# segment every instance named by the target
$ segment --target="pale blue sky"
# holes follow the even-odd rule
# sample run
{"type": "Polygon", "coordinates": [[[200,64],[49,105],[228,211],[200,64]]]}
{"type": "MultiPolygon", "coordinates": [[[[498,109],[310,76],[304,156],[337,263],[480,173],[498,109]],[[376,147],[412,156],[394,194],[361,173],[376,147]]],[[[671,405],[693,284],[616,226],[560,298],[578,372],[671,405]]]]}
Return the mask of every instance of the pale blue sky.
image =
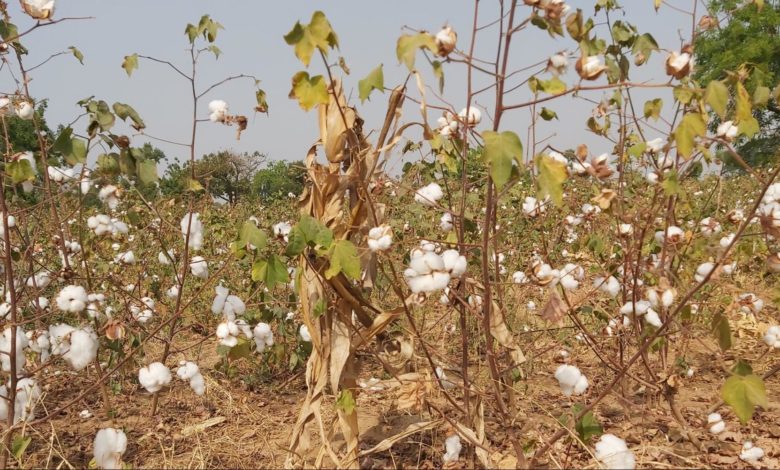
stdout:
{"type": "MultiPolygon", "coordinates": [[[[34,72],[30,92],[38,99],[49,98],[48,120],[51,126],[71,121],[80,112],[75,102],[92,94],[111,103],[117,101],[132,104],[145,120],[148,135],[188,143],[191,111],[188,84],[165,66],[144,61],[130,79],[120,67],[123,57],[134,52],[172,61],[185,69],[189,68],[184,27],[207,13],[224,25],[216,43],[224,53],[218,60],[204,55],[199,70],[200,89],[227,76],[243,73],[257,76],[268,94],[271,115],[254,114],[254,89],[251,80],[235,81],[210,93],[202,103],[200,117],[206,119],[208,99],[226,99],[232,112],[249,116],[249,127],[238,142],[233,128],[205,122],[199,126],[198,155],[226,147],[238,151],[258,150],[275,159],[300,159],[317,137],[315,112],[304,113],[288,96],[291,75],[304,68],[282,38],[298,19],[307,23],[313,11],[323,9],[340,38],[341,48],[331,58],[343,55],[353,73],[344,79],[357,104],[357,81],[380,63],[384,63],[385,85],[390,88],[404,79],[407,71],[395,58],[395,42],[405,26],[436,32],[446,21],[459,32],[458,48],[468,48],[473,3],[435,0],[376,2],[363,0],[266,2],[243,0],[222,1],[188,0],[58,0],[55,18],[70,16],[95,16],[92,20],[65,22],[39,29],[23,40],[31,52],[25,60],[28,68],[71,45],[80,49],[86,58],[83,67],[72,56],[60,56],[34,72]]],[[[624,13],[615,13],[612,19],[624,19],[637,25],[641,32],[652,32],[662,48],[679,49],[681,37],[689,38],[691,18],[665,6],[657,15],[652,7],[653,0],[623,0],[624,13]]],[[[609,151],[608,143],[595,139],[586,132],[584,123],[593,105],[566,98],[550,105],[562,119],[538,127],[537,136],[553,135],[554,146],[564,148],[585,142],[604,147],[593,152],[609,151]]],[[[537,62],[557,51],[576,47],[569,38],[549,39],[548,34],[532,28],[514,37],[512,64],[519,67],[537,62]]],[[[450,63],[446,68],[445,98],[460,110],[466,93],[464,67],[450,63]]],[[[371,101],[359,107],[369,129],[380,126],[387,97],[374,93],[371,101]]],[[[525,110],[506,116],[502,127],[518,132],[525,144],[530,114],[525,110]]],[[[659,55],[643,70],[631,76],[636,80],[667,81],[659,55]]],[[[482,58],[494,59],[495,30],[487,29],[478,36],[477,51],[482,58]]],[[[498,1],[482,0],[480,25],[496,18],[498,1]]],[[[10,2],[15,24],[23,31],[33,22],[21,13],[17,2],[10,2]]],[[[187,149],[151,140],[171,157],[186,157],[187,149]]],[[[524,85],[507,101],[522,102],[531,98],[528,88],[524,85]]],[[[591,14],[594,1],[573,0],[568,3],[591,14]]],[[[11,92],[13,85],[7,73],[0,73],[1,90],[11,92]]],[[[405,118],[419,119],[418,106],[408,103],[405,118]]],[[[489,93],[477,98],[477,104],[490,108],[489,93]]],[[[314,59],[310,72],[323,73],[322,65],[314,59]]],[[[148,139],[137,135],[132,143],[139,146],[148,139]]],[[[678,0],[673,3],[688,8],[690,1],[678,0]]],[[[487,82],[477,74],[476,88],[487,82]]],[[[527,15],[529,8],[521,5],[521,15],[527,15]]],[[[133,131],[120,124],[115,130],[133,131]]],[[[83,132],[85,124],[80,122],[76,131],[83,132]]],[[[592,99],[599,100],[602,94],[591,94],[592,99]]],[[[567,83],[576,81],[569,73],[567,83]]]]}

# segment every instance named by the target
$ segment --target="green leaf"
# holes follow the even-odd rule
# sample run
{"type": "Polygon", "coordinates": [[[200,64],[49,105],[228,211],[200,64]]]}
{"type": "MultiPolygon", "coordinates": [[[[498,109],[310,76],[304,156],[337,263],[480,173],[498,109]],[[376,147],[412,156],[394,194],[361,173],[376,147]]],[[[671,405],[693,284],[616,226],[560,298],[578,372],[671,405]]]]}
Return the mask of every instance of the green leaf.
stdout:
{"type": "Polygon", "coordinates": [[[669,171],[664,174],[664,179],[662,185],[663,190],[667,196],[672,196],[677,195],[681,193],[681,188],[680,184],[676,170],[672,169],[674,170],[669,171]]]}
{"type": "Polygon", "coordinates": [[[536,158],[537,165],[539,172],[537,181],[539,188],[539,195],[541,199],[549,195],[554,204],[558,206],[562,204],[563,188],[563,184],[569,175],[565,164],[546,155],[541,155],[536,158]]]}
{"type": "Polygon", "coordinates": [[[633,157],[637,158],[641,156],[645,151],[647,147],[647,146],[646,142],[639,142],[639,143],[632,145],[628,150],[628,154],[633,157]]]}
{"type": "Polygon", "coordinates": [[[584,36],[588,31],[585,27],[583,20],[582,11],[578,8],[575,13],[572,14],[567,17],[565,22],[566,24],[566,29],[569,34],[571,38],[578,42],[582,40],[584,36]]]}
{"type": "Polygon", "coordinates": [[[434,60],[431,64],[432,66],[434,77],[438,79],[439,91],[440,93],[444,93],[443,92],[445,81],[442,63],[438,60],[434,60]]]}
{"type": "Polygon", "coordinates": [[[261,230],[251,221],[245,221],[240,228],[238,239],[238,244],[243,248],[251,244],[259,250],[261,250],[267,246],[267,235],[261,230]]]}
{"type": "MultiPolygon", "coordinates": [[[[583,442],[588,443],[593,437],[597,437],[603,434],[603,429],[598,420],[593,414],[592,412],[587,412],[575,425],[575,429],[578,435],[583,442]]],[[[583,409],[582,405],[577,404],[572,407],[572,411],[575,416],[579,414],[583,409]]]]}
{"type": "Polygon", "coordinates": [[[711,329],[716,338],[721,349],[724,352],[731,348],[732,344],[732,339],[730,327],[727,317],[721,311],[714,313],[712,320],[711,329]]]}
{"type": "Polygon", "coordinates": [[[115,115],[111,111],[108,105],[105,101],[102,100],[97,102],[94,113],[94,117],[96,122],[100,127],[102,131],[106,131],[111,129],[115,122],[115,115]]]}
{"type": "Polygon", "coordinates": [[[146,159],[137,163],[137,171],[138,177],[142,184],[147,185],[155,183],[158,179],[157,169],[156,162],[150,159],[146,159]]]}
{"type": "Polygon", "coordinates": [[[404,63],[410,71],[414,69],[415,57],[418,49],[427,49],[435,53],[437,49],[434,37],[427,33],[422,32],[412,35],[404,35],[400,36],[397,42],[396,52],[399,62],[404,63]]]}
{"type": "Polygon", "coordinates": [[[752,116],[749,118],[741,121],[738,126],[739,133],[749,138],[753,137],[760,129],[757,119],[752,116]]]}
{"type": "Polygon", "coordinates": [[[351,415],[354,411],[356,404],[355,400],[350,390],[346,389],[340,391],[339,395],[336,402],[336,407],[347,415],[351,415]]]}
{"type": "Polygon", "coordinates": [[[118,175],[119,171],[119,155],[115,153],[111,153],[109,154],[102,154],[98,156],[97,161],[97,166],[100,171],[109,175],[118,175]]]}
{"type": "Polygon", "coordinates": [[[753,374],[753,370],[751,365],[747,362],[739,358],[732,368],[732,372],[736,375],[745,376],[753,374]]]}
{"type": "Polygon", "coordinates": [[[549,94],[553,95],[557,95],[562,93],[566,91],[566,84],[557,77],[554,77],[549,80],[538,80],[538,88],[542,91],[549,94]]]}
{"type": "Polygon", "coordinates": [[[251,276],[253,281],[265,283],[266,287],[270,290],[278,283],[286,284],[289,280],[289,275],[285,263],[276,255],[271,255],[267,260],[258,260],[253,264],[251,276]]]}
{"type": "Polygon", "coordinates": [[[71,46],[68,48],[76,59],[83,65],[84,63],[84,56],[82,52],[74,46],[71,46]]]}
{"type": "Polygon", "coordinates": [[[711,108],[721,119],[725,119],[726,115],[729,96],[728,88],[722,81],[714,80],[707,85],[704,96],[705,101],[711,108]]]}
{"type": "Polygon", "coordinates": [[[546,121],[549,121],[553,119],[558,119],[558,116],[556,112],[549,109],[550,108],[543,107],[541,112],[540,113],[540,117],[546,121]]]}
{"type": "Polygon", "coordinates": [[[231,360],[235,360],[249,357],[251,354],[251,344],[246,338],[240,337],[236,345],[230,348],[227,355],[231,360]]]}
{"type": "Polygon", "coordinates": [[[347,240],[337,240],[331,247],[329,251],[329,266],[325,273],[326,279],[330,279],[342,272],[348,277],[355,280],[359,278],[361,269],[357,249],[351,241],[347,240]]]}
{"type": "Polygon", "coordinates": [[[726,403],[730,406],[743,425],[750,420],[755,410],[755,406],[760,406],[765,409],[769,407],[768,401],[766,395],[765,385],[761,377],[754,374],[744,375],[746,376],[736,375],[729,377],[724,383],[721,389],[721,396],[726,403]]]}
{"type": "Polygon", "coordinates": [[[361,102],[366,100],[374,89],[378,90],[384,94],[384,84],[383,67],[381,64],[374,69],[363,79],[358,82],[359,96],[361,102]]]}
{"type": "Polygon", "coordinates": [[[118,102],[113,104],[113,110],[116,115],[125,122],[128,117],[133,121],[132,127],[138,131],[140,131],[146,127],[144,122],[138,113],[129,105],[118,102]]]}
{"type": "Polygon", "coordinates": [[[74,165],[86,162],[87,152],[87,146],[86,141],[80,138],[72,137],[72,128],[68,127],[68,128],[63,129],[51,147],[53,151],[61,153],[69,165],[74,165]]]}
{"type": "Polygon", "coordinates": [[[125,57],[124,56],[124,60],[122,64],[122,68],[124,68],[128,76],[131,76],[133,71],[138,68],[138,54],[133,54],[125,57]]]}
{"type": "Polygon", "coordinates": [[[497,187],[500,188],[510,180],[514,160],[519,166],[522,162],[523,147],[519,138],[514,132],[506,131],[500,133],[492,131],[484,131],[482,135],[484,142],[483,158],[490,168],[490,174],[497,187]]]}
{"type": "Polygon", "coordinates": [[[308,72],[302,71],[296,74],[292,80],[292,89],[289,97],[297,99],[301,108],[307,111],[313,107],[320,104],[327,104],[329,100],[327,86],[324,78],[321,74],[310,78],[308,72]]]}
{"type": "Polygon", "coordinates": [[[683,86],[676,86],[673,90],[673,95],[676,100],[683,104],[689,104],[692,100],[695,94],[691,88],[683,86]]]}
{"type": "Polygon", "coordinates": [[[703,115],[698,113],[686,113],[674,133],[678,153],[686,159],[690,157],[695,145],[695,138],[704,136],[706,132],[706,122],[703,115]]]}
{"type": "Polygon", "coordinates": [[[663,102],[661,98],[657,98],[652,100],[646,101],[644,105],[644,118],[651,118],[656,121],[659,119],[661,111],[663,106],[663,102]]]}
{"type": "Polygon", "coordinates": [[[20,160],[9,162],[6,166],[5,172],[11,177],[12,184],[17,184],[35,179],[35,173],[29,161],[25,159],[26,160],[20,160]]]}
{"type": "Polygon", "coordinates": [[[266,113],[268,112],[268,104],[265,90],[259,89],[256,92],[256,99],[257,105],[255,109],[257,112],[266,113]]]}
{"type": "Polygon", "coordinates": [[[20,460],[32,440],[31,436],[26,436],[18,435],[14,437],[12,442],[11,449],[13,455],[15,459],[20,460]]]}
{"type": "Polygon", "coordinates": [[[185,33],[188,37],[190,44],[194,43],[195,39],[197,38],[200,33],[198,29],[195,25],[189,24],[188,23],[185,29],[185,33]]]}
{"type": "Polygon", "coordinates": [[[301,229],[297,225],[293,227],[288,237],[287,245],[285,251],[285,255],[289,257],[293,257],[298,255],[302,253],[307,245],[307,242],[303,233],[301,229]]]}

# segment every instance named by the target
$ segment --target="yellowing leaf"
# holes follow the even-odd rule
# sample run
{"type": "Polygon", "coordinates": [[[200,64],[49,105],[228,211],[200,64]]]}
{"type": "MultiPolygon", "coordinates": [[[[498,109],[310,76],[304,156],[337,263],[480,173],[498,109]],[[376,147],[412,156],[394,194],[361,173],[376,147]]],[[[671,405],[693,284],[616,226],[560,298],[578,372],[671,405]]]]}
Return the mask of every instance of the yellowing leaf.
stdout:
{"type": "Polygon", "coordinates": [[[726,115],[729,96],[728,88],[722,81],[712,80],[707,86],[704,97],[705,101],[709,104],[711,108],[721,119],[725,119],[726,115]]]}
{"type": "Polygon", "coordinates": [[[413,35],[402,35],[398,40],[396,50],[398,60],[406,65],[410,71],[414,68],[415,56],[418,49],[425,48],[433,52],[437,50],[434,37],[427,33],[421,32],[413,35]]]}
{"type": "Polygon", "coordinates": [[[381,64],[374,69],[363,79],[358,82],[359,96],[361,102],[366,100],[374,89],[384,92],[384,84],[383,67],[381,64]]]}
{"type": "Polygon", "coordinates": [[[702,115],[698,113],[688,113],[683,118],[681,122],[675,131],[675,139],[678,153],[686,159],[691,156],[695,143],[695,137],[699,137],[705,135],[706,131],[706,124],[702,115]]]}
{"type": "Polygon", "coordinates": [[[122,68],[124,68],[128,76],[131,76],[133,71],[138,68],[138,54],[133,54],[125,57],[124,56],[124,60],[122,64],[122,68]]]}
{"type": "Polygon", "coordinates": [[[113,108],[114,112],[118,117],[124,121],[129,117],[133,122],[132,127],[138,131],[140,131],[145,128],[145,123],[137,112],[129,105],[117,102],[113,104],[113,108]]]}
{"type": "Polygon", "coordinates": [[[329,48],[338,47],[338,39],[330,24],[322,11],[316,11],[313,15],[310,23],[304,26],[300,22],[296,22],[293,28],[284,38],[287,44],[294,46],[295,54],[304,65],[308,67],[315,48],[318,48],[321,52],[327,56],[329,48]]]}
{"type": "Polygon", "coordinates": [[[35,174],[29,161],[25,159],[26,160],[21,160],[9,162],[6,166],[6,172],[11,178],[13,184],[17,184],[23,182],[32,180],[35,178],[35,174]]]}
{"type": "Polygon", "coordinates": [[[536,158],[536,162],[539,172],[537,180],[540,199],[549,195],[555,205],[559,205],[562,203],[563,185],[568,176],[568,171],[565,164],[546,155],[541,155],[536,158]]]}
{"type": "Polygon", "coordinates": [[[556,112],[545,107],[543,107],[540,113],[540,117],[546,121],[549,121],[553,119],[558,119],[558,116],[556,112]]]}
{"type": "Polygon", "coordinates": [[[499,133],[491,131],[484,131],[482,135],[484,142],[483,158],[490,167],[490,174],[497,187],[500,188],[510,180],[514,160],[520,165],[523,149],[522,144],[519,138],[514,132],[506,131],[499,133]]]}
{"type": "Polygon", "coordinates": [[[76,59],[83,65],[84,63],[84,56],[82,52],[74,46],[71,46],[68,48],[76,59]]]}
{"type": "Polygon", "coordinates": [[[768,401],[766,395],[765,385],[762,379],[758,376],[754,374],[744,375],[735,375],[728,378],[724,383],[721,389],[721,396],[726,403],[731,406],[740,421],[744,424],[751,418],[757,405],[763,408],[768,408],[768,401]]]}
{"type": "Polygon", "coordinates": [[[661,111],[663,106],[663,102],[661,98],[658,98],[645,102],[644,107],[644,118],[651,118],[656,121],[659,119],[661,111]]]}
{"type": "Polygon", "coordinates": [[[741,122],[752,118],[751,99],[747,91],[742,83],[738,82],[736,86],[736,112],[735,116],[737,121],[741,122]]]}
{"type": "Polygon", "coordinates": [[[320,75],[312,77],[305,71],[300,71],[292,78],[292,89],[290,93],[290,98],[296,98],[303,109],[307,111],[316,105],[328,103],[328,92],[326,83],[324,77],[320,75]]]}
{"type": "Polygon", "coordinates": [[[771,92],[769,88],[765,86],[758,86],[755,90],[753,96],[753,104],[760,107],[764,107],[768,102],[770,98],[771,92]]]}

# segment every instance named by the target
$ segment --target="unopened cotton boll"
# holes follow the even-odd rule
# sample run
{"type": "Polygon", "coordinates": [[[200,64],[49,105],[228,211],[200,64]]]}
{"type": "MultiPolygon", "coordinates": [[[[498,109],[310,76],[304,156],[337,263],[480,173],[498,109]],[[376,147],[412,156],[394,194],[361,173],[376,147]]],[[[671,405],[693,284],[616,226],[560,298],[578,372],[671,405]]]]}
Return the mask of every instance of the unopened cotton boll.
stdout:
{"type": "Polygon", "coordinates": [[[565,396],[579,395],[583,394],[589,385],[587,379],[576,366],[564,364],[556,368],[555,377],[558,381],[562,392],[565,396]]]}
{"type": "Polygon", "coordinates": [[[722,419],[721,415],[718,413],[712,413],[708,415],[707,422],[709,426],[709,432],[713,434],[719,434],[725,430],[725,423],[722,419]]]}
{"type": "Polygon", "coordinates": [[[68,285],[59,292],[56,299],[57,306],[61,310],[72,313],[79,313],[85,309],[88,301],[88,296],[86,291],[83,287],[74,285],[68,285]]]}
{"type": "Polygon", "coordinates": [[[208,264],[204,258],[200,256],[195,256],[191,258],[190,266],[190,270],[192,275],[201,279],[206,279],[209,277],[208,264]]]}
{"type": "Polygon", "coordinates": [[[433,206],[442,198],[444,194],[442,189],[440,185],[436,183],[431,183],[417,190],[415,194],[415,201],[420,203],[426,206],[433,206]]]}
{"type": "Polygon", "coordinates": [[[744,461],[749,463],[756,464],[764,455],[764,450],[761,448],[756,446],[750,441],[744,442],[742,450],[740,454],[740,459],[744,461]]]}
{"type": "Polygon", "coordinates": [[[55,0],[22,0],[23,11],[33,18],[39,20],[51,19],[55,10],[55,0]]]}
{"type": "Polygon", "coordinates": [[[182,219],[180,223],[181,232],[184,238],[187,242],[190,249],[197,250],[202,249],[203,243],[203,225],[199,218],[199,213],[187,213],[182,219]],[[187,239],[187,235],[189,232],[189,239],[187,239]]]}
{"type": "Polygon", "coordinates": [[[459,459],[462,446],[459,436],[456,434],[446,438],[444,443],[445,447],[445,452],[442,458],[443,463],[457,462],[459,459]]]}
{"type": "Polygon", "coordinates": [[[624,440],[612,434],[603,434],[595,446],[595,457],[608,469],[634,469],[636,465],[634,454],[628,448],[624,440]]]}
{"type": "Polygon", "coordinates": [[[214,100],[209,103],[208,107],[210,112],[209,119],[213,122],[225,122],[227,118],[229,109],[228,105],[225,101],[221,100],[214,100]]]}
{"type": "Polygon", "coordinates": [[[780,349],[780,326],[774,325],[769,327],[763,337],[764,342],[770,347],[776,349],[780,349]]]}
{"type": "Polygon", "coordinates": [[[139,383],[150,393],[155,393],[161,390],[162,388],[170,383],[172,377],[169,368],[160,362],[154,362],[140,369],[139,372],[139,383]]]}
{"type": "Polygon", "coordinates": [[[373,252],[388,250],[392,244],[392,230],[387,224],[372,228],[369,232],[367,242],[369,249],[373,252]]]}
{"type": "Polygon", "coordinates": [[[125,453],[127,445],[127,438],[125,434],[121,429],[109,428],[105,428],[98,431],[95,437],[93,446],[94,458],[96,466],[101,469],[122,469],[122,455],[125,453]]]}
{"type": "Polygon", "coordinates": [[[182,361],[178,364],[181,366],[177,369],[177,375],[180,379],[188,382],[196,395],[201,396],[205,393],[205,382],[197,364],[190,361],[182,361]]]}
{"type": "MultiPolygon", "coordinates": [[[[268,347],[274,345],[274,338],[273,333],[269,324],[260,321],[253,330],[253,336],[256,346],[256,351],[261,354],[268,347]]],[[[306,332],[308,336],[308,330],[306,332]]],[[[301,334],[302,338],[303,334],[301,334]]]]}

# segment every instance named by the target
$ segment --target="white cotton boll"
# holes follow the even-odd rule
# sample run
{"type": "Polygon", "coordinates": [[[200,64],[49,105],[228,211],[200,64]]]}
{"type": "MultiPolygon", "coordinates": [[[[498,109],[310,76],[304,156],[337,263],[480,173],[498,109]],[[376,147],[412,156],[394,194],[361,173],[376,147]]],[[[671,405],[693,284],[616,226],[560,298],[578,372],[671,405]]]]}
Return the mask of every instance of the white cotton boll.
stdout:
{"type": "Polygon", "coordinates": [[[722,227],[720,223],[711,217],[708,217],[701,220],[699,224],[701,233],[706,237],[710,237],[720,233],[722,229],[722,227]]]}
{"type": "Polygon", "coordinates": [[[15,112],[18,117],[23,120],[31,120],[34,115],[34,107],[29,101],[25,100],[20,102],[15,105],[15,112]]]}
{"type": "Polygon", "coordinates": [[[764,450],[761,448],[756,446],[750,441],[744,442],[742,450],[740,454],[740,459],[747,462],[754,464],[758,462],[764,455],[764,450]]]}
{"type": "Polygon", "coordinates": [[[595,456],[607,469],[634,469],[636,464],[634,455],[628,448],[624,440],[612,434],[603,434],[595,446],[595,456]]]}
{"type": "Polygon", "coordinates": [[[50,19],[54,13],[55,9],[55,0],[22,0],[22,6],[24,10],[28,15],[37,20],[50,19]]]}
{"type": "Polygon", "coordinates": [[[388,250],[392,244],[392,229],[387,225],[382,225],[369,230],[367,242],[369,249],[373,252],[388,250]]]}
{"type": "Polygon", "coordinates": [[[170,265],[172,259],[175,263],[175,261],[173,249],[169,249],[171,250],[167,250],[167,252],[161,251],[158,254],[158,262],[163,265],[170,265]]]}
{"type": "Polygon", "coordinates": [[[432,252],[426,252],[421,256],[416,257],[410,260],[409,267],[419,275],[429,274],[433,271],[443,271],[445,267],[443,258],[437,254],[432,252]]]}
{"type": "Polygon", "coordinates": [[[97,356],[98,346],[99,346],[98,337],[90,327],[80,329],[76,329],[70,333],[70,346],[67,352],[63,356],[67,363],[75,370],[82,370],[95,360],[97,356]]]}
{"type": "Polygon", "coordinates": [[[769,327],[763,337],[764,342],[771,348],[780,349],[780,326],[774,325],[769,327]]]}
{"type": "Polygon", "coordinates": [[[445,440],[445,452],[442,458],[443,463],[457,462],[459,459],[462,446],[459,436],[457,434],[447,437],[445,440]]]}
{"type": "Polygon", "coordinates": [[[651,305],[649,301],[641,300],[636,302],[628,301],[621,307],[620,312],[621,314],[627,316],[633,312],[638,316],[642,316],[650,309],[651,305]]]}
{"type": "Polygon", "coordinates": [[[220,344],[231,348],[237,345],[238,341],[237,337],[240,331],[238,327],[235,322],[231,321],[226,321],[219,324],[216,331],[216,335],[220,340],[220,344]]]}
{"type": "Polygon", "coordinates": [[[738,127],[733,124],[733,121],[729,120],[730,121],[725,121],[718,125],[716,132],[716,136],[723,138],[728,141],[732,141],[737,136],[738,132],[738,127]]]}
{"type": "Polygon", "coordinates": [[[174,285],[166,291],[166,296],[171,299],[178,297],[179,293],[179,289],[178,285],[174,285]]]}
{"type": "Polygon", "coordinates": [[[211,310],[213,314],[217,315],[221,314],[223,310],[229,294],[229,289],[220,285],[215,287],[216,295],[213,301],[212,305],[211,310]]]}
{"type": "Polygon", "coordinates": [[[725,423],[722,419],[721,415],[718,413],[712,413],[708,415],[707,422],[709,426],[709,432],[713,434],[719,434],[725,430],[725,423]]]}
{"type": "Polygon", "coordinates": [[[663,138],[659,137],[646,142],[646,148],[648,152],[653,153],[658,153],[663,149],[665,142],[663,138]]]}
{"type": "Polygon", "coordinates": [[[56,299],[57,306],[61,310],[72,313],[79,313],[85,309],[88,301],[87,291],[83,287],[74,285],[68,285],[59,292],[56,299]]]}
{"type": "Polygon", "coordinates": [[[127,447],[127,437],[121,429],[105,428],[98,431],[93,444],[94,458],[96,465],[99,469],[122,469],[122,456],[125,452],[127,447]]]}
{"type": "Polygon", "coordinates": [[[46,271],[41,271],[32,276],[27,279],[26,284],[29,287],[35,287],[39,289],[44,289],[50,284],[51,280],[50,274],[46,271]]]}
{"type": "Polygon", "coordinates": [[[140,369],[139,372],[139,383],[150,393],[155,393],[161,390],[162,388],[170,383],[172,377],[169,368],[160,362],[154,362],[140,369]]]}
{"type": "Polygon", "coordinates": [[[672,289],[667,289],[662,293],[661,298],[661,304],[664,308],[668,308],[674,303],[675,295],[675,291],[672,289]]]}
{"type": "Polygon", "coordinates": [[[459,120],[463,123],[469,127],[473,127],[481,122],[481,112],[475,106],[471,106],[468,108],[463,108],[458,115],[459,120]]]}
{"type": "Polygon", "coordinates": [[[764,304],[763,300],[758,297],[752,293],[746,293],[744,294],[740,294],[738,298],[738,303],[742,312],[746,314],[756,314],[760,312],[763,308],[764,304]]]}
{"type": "Polygon", "coordinates": [[[599,290],[603,292],[608,294],[610,297],[615,298],[619,294],[620,290],[620,283],[614,276],[610,276],[606,279],[601,277],[594,280],[594,286],[598,286],[599,290]]]}
{"type": "Polygon", "coordinates": [[[699,283],[703,282],[706,277],[715,267],[714,263],[710,262],[706,262],[699,265],[694,276],[695,281],[699,283]]]}
{"type": "Polygon", "coordinates": [[[512,274],[513,283],[518,284],[525,284],[529,282],[529,279],[527,275],[522,271],[517,271],[512,274]]]}
{"type": "Polygon", "coordinates": [[[190,361],[181,361],[180,366],[177,370],[177,375],[180,379],[188,382],[196,395],[201,396],[205,393],[205,382],[197,364],[190,361]]]}
{"type": "Polygon", "coordinates": [[[648,172],[645,176],[646,181],[651,185],[654,185],[658,183],[659,176],[656,172],[650,171],[652,172],[648,172]]]}
{"type": "Polygon", "coordinates": [[[542,214],[546,211],[546,206],[545,202],[540,202],[535,197],[527,196],[524,200],[522,207],[523,213],[527,216],[532,217],[536,217],[542,214]]]}
{"type": "Polygon", "coordinates": [[[299,329],[299,334],[303,342],[311,342],[312,338],[309,331],[307,326],[305,325],[301,325],[299,329]]]}
{"type": "Polygon", "coordinates": [[[41,397],[41,390],[34,378],[23,378],[17,382],[16,390],[14,423],[21,421],[29,421],[35,419],[35,408],[41,397]]]}
{"type": "Polygon", "coordinates": [[[208,108],[210,113],[209,118],[212,122],[223,122],[227,119],[229,108],[228,104],[222,100],[214,100],[209,103],[208,108]]]}
{"type": "Polygon", "coordinates": [[[440,220],[440,226],[441,230],[447,232],[453,229],[453,218],[451,213],[447,212],[442,215],[442,216],[440,220]]]}
{"type": "Polygon", "coordinates": [[[567,69],[568,65],[568,58],[564,53],[558,53],[549,57],[547,66],[547,70],[556,75],[561,75],[565,73],[567,69]]]}
{"type": "Polygon", "coordinates": [[[444,195],[443,191],[440,185],[436,183],[431,183],[417,190],[415,194],[415,201],[426,206],[434,206],[444,195]]]}
{"type": "Polygon", "coordinates": [[[191,258],[190,267],[191,274],[196,277],[202,279],[207,279],[209,276],[208,266],[207,262],[203,257],[199,256],[195,256],[191,258]]]}
{"type": "Polygon", "coordinates": [[[588,78],[592,77],[594,78],[598,76],[600,72],[604,70],[605,66],[603,65],[602,60],[600,56],[588,56],[586,57],[582,57],[578,65],[581,65],[581,76],[588,78]]]}
{"type": "Polygon", "coordinates": [[[190,249],[197,250],[202,249],[203,243],[203,225],[199,218],[199,213],[187,213],[182,219],[180,223],[181,232],[185,240],[187,240],[188,227],[189,229],[189,234],[188,245],[190,249]]]}
{"type": "Polygon", "coordinates": [[[292,229],[291,223],[287,222],[280,222],[272,226],[272,231],[275,236],[282,239],[286,242],[288,241],[288,237],[292,229]]]}
{"type": "Polygon", "coordinates": [[[450,292],[450,288],[446,287],[443,292],[439,299],[439,303],[443,305],[449,305],[450,303],[450,298],[449,294],[450,292]]]}
{"type": "Polygon", "coordinates": [[[733,241],[736,235],[737,234],[731,233],[721,238],[719,242],[720,248],[725,250],[733,241]]]}
{"type": "Polygon", "coordinates": [[[40,355],[40,359],[41,363],[45,363],[50,356],[50,352],[51,346],[49,338],[49,334],[47,330],[39,330],[27,332],[29,348],[34,352],[40,355]]]}
{"type": "Polygon", "coordinates": [[[435,41],[437,49],[437,55],[444,57],[449,55],[455,47],[457,39],[457,34],[448,24],[435,35],[435,41]]]}
{"type": "MultiPolygon", "coordinates": [[[[10,372],[11,368],[11,357],[13,341],[12,334],[12,328],[10,327],[5,329],[0,337],[0,361],[3,371],[10,372]]],[[[25,361],[24,349],[28,347],[29,341],[24,331],[21,327],[16,327],[16,331],[15,364],[17,373],[23,370],[26,360],[25,361]]]]}
{"type": "Polygon", "coordinates": [[[447,250],[442,253],[441,258],[444,264],[444,270],[449,271],[451,278],[459,278],[466,272],[468,263],[465,257],[461,255],[457,250],[451,249],[452,250],[447,250]]]}
{"type": "Polygon", "coordinates": [[[131,265],[136,263],[136,259],[134,254],[132,250],[120,253],[114,258],[114,262],[117,263],[131,265]]]}
{"type": "Polygon", "coordinates": [[[648,309],[644,316],[645,322],[659,329],[662,325],[662,322],[657,312],[652,309],[648,309]]]}
{"type": "MultiPolygon", "coordinates": [[[[253,336],[256,346],[257,353],[262,353],[268,347],[274,345],[274,338],[273,333],[269,324],[260,321],[253,330],[253,336]]],[[[306,332],[308,336],[308,330],[306,332]]]]}
{"type": "Polygon", "coordinates": [[[554,376],[558,380],[562,393],[566,396],[571,396],[572,394],[579,395],[583,394],[588,387],[588,382],[586,378],[576,366],[564,364],[557,368],[554,376]]]}
{"type": "Polygon", "coordinates": [[[583,279],[584,275],[584,271],[583,268],[575,264],[569,263],[563,269],[559,271],[557,280],[565,290],[576,290],[579,286],[579,281],[583,279]]]}
{"type": "Polygon", "coordinates": [[[118,207],[119,201],[119,195],[121,194],[121,190],[114,185],[106,185],[101,188],[98,193],[98,197],[101,202],[107,204],[110,209],[114,210],[118,207]]]}
{"type": "Polygon", "coordinates": [[[89,177],[92,172],[88,169],[84,169],[83,174],[81,178],[79,183],[80,187],[80,190],[83,195],[86,195],[89,191],[92,185],[92,183],[89,177]]]}

